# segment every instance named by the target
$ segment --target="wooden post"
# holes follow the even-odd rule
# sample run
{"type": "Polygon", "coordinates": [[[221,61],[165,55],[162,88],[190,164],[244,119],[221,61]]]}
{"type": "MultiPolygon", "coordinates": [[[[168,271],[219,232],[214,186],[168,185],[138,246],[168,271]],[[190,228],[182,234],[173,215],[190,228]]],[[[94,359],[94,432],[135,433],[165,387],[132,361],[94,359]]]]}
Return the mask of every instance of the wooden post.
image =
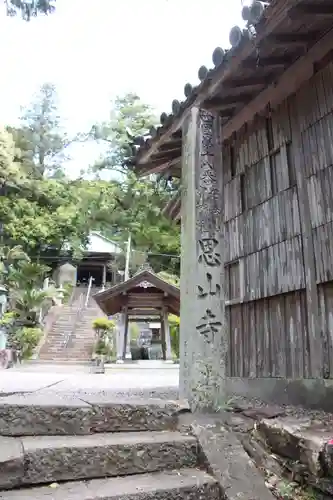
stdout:
{"type": "Polygon", "coordinates": [[[164,362],[166,359],[166,337],[165,332],[166,334],[165,323],[164,314],[163,311],[160,317],[161,327],[161,339],[162,351],[162,355],[164,362]]]}
{"type": "Polygon", "coordinates": [[[123,360],[127,359],[126,358],[127,345],[128,335],[129,321],[128,310],[126,307],[124,314],[124,333],[123,352],[123,360]]]}

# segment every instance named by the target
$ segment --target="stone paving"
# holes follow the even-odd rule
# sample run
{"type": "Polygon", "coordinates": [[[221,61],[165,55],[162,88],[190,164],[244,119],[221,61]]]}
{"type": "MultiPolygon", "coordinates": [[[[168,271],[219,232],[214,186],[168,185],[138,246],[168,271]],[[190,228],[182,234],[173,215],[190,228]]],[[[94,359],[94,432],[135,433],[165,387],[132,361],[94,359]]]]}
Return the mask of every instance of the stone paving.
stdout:
{"type": "Polygon", "coordinates": [[[1,371],[0,378],[0,397],[10,394],[34,392],[66,395],[77,394],[93,394],[116,395],[130,397],[155,397],[171,399],[178,399],[179,370],[177,365],[157,364],[152,361],[152,364],[134,365],[114,365],[106,370],[106,374],[91,374],[89,366],[82,365],[55,365],[40,363],[31,363],[15,368],[1,371]]]}

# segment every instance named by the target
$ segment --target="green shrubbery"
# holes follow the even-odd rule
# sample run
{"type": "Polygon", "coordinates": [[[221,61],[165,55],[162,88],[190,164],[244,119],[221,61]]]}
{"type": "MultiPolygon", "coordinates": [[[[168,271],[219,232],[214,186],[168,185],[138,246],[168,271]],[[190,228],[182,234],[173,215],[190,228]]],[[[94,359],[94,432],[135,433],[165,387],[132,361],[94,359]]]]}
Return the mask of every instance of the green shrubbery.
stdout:
{"type": "Polygon", "coordinates": [[[177,316],[173,315],[169,315],[168,319],[169,319],[170,330],[171,344],[172,351],[177,360],[178,358],[179,360],[180,338],[180,318],[177,316]]]}
{"type": "Polygon", "coordinates": [[[50,287],[44,291],[43,286],[43,281],[46,274],[49,270],[49,267],[32,262],[22,248],[18,246],[11,247],[5,246],[0,246],[0,284],[6,288],[8,292],[7,312],[1,317],[0,324],[7,335],[7,348],[20,349],[22,358],[27,359],[31,357],[42,336],[41,316],[40,311],[46,313],[49,307],[51,307],[53,299],[59,296],[59,291],[54,287],[50,287]]]}
{"type": "Polygon", "coordinates": [[[95,319],[93,322],[93,328],[96,334],[96,341],[94,349],[94,354],[98,356],[104,356],[110,359],[114,356],[115,341],[114,340],[115,325],[115,321],[109,319],[105,317],[95,319]]]}

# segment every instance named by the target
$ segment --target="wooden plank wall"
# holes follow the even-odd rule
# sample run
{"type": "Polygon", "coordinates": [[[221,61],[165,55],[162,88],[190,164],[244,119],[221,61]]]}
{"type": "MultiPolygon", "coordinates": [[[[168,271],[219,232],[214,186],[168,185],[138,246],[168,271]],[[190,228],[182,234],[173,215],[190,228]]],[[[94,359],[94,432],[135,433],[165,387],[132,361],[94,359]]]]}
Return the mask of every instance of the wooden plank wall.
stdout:
{"type": "Polygon", "coordinates": [[[309,345],[306,286],[303,250],[302,224],[300,219],[299,200],[300,193],[296,183],[297,175],[292,145],[293,133],[291,128],[290,109],[296,105],[299,113],[299,130],[302,140],[302,175],[305,179],[310,213],[315,261],[319,308],[319,319],[323,358],[322,377],[333,378],[333,63],[321,70],[294,95],[264,117],[257,117],[252,124],[237,134],[230,143],[223,146],[223,159],[225,202],[225,236],[227,312],[227,323],[229,327],[229,343],[228,372],[230,376],[245,377],[312,377],[309,345]]]}

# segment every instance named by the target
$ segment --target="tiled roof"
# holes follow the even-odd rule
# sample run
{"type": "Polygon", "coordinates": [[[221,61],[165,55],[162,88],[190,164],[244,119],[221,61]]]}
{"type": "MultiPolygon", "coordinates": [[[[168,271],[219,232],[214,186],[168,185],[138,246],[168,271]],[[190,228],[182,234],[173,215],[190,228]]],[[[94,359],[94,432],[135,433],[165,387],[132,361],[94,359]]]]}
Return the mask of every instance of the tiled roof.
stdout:
{"type": "Polygon", "coordinates": [[[267,87],[275,84],[283,73],[317,41],[327,29],[332,27],[332,0],[274,0],[263,2],[255,0],[243,7],[242,14],[247,28],[233,27],[230,32],[231,49],[225,50],[220,47],[215,48],[212,54],[213,68],[200,67],[198,71],[199,85],[186,83],[184,87],[184,101],[173,100],[171,105],[172,113],[161,113],[159,127],[151,129],[149,137],[140,137],[135,139],[133,145],[133,156],[129,160],[129,164],[141,174],[176,169],[175,176],[180,174],[179,163],[181,154],[182,136],[181,128],[188,111],[193,105],[219,111],[226,135],[232,136],[235,127],[232,122],[242,109],[246,106],[267,87]]]}

